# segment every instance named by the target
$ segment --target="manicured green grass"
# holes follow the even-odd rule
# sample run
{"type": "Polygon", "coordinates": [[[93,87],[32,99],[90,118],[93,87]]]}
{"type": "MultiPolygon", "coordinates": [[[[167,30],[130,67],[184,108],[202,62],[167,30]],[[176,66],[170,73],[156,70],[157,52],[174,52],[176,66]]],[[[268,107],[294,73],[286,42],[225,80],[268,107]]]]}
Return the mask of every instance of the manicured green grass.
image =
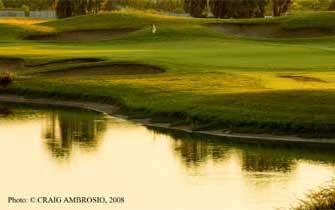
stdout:
{"type": "Polygon", "coordinates": [[[48,22],[44,22],[39,24],[45,26],[54,27],[60,31],[77,30],[81,30],[90,29],[88,30],[97,29],[104,29],[127,28],[141,28],[147,26],[151,24],[167,24],[172,25],[181,24],[185,25],[186,24],[205,23],[210,21],[203,19],[199,19],[164,16],[137,11],[133,12],[122,11],[122,12],[107,13],[103,13],[99,15],[91,16],[80,16],[68,18],[60,20],[56,20],[48,22]]]}
{"type": "MultiPolygon", "coordinates": [[[[165,121],[177,124],[194,124],[196,129],[220,129],[240,132],[290,134],[318,137],[322,136],[333,137],[335,128],[335,58],[334,37],[291,39],[251,39],[228,36],[203,25],[210,22],[223,22],[232,20],[200,19],[168,17],[137,12],[119,12],[94,16],[77,17],[61,20],[55,20],[33,24],[3,23],[7,26],[29,29],[34,34],[67,30],[134,28],[139,30],[108,41],[77,42],[39,41],[22,40],[20,36],[11,35],[11,39],[0,42],[0,55],[10,57],[19,57],[33,63],[72,58],[102,58],[98,65],[105,65],[111,63],[133,63],[146,64],[159,67],[167,71],[161,74],[135,75],[122,75],[74,77],[26,77],[18,78],[8,91],[12,93],[40,96],[57,97],[116,103],[123,107],[123,111],[134,117],[150,117],[158,121],[165,121]],[[154,36],[151,32],[151,24],[156,24],[158,31],[154,36]]],[[[290,25],[286,28],[303,26],[303,22],[311,17],[320,19],[309,23],[318,26],[333,28],[333,25],[324,22],[333,17],[333,13],[315,13],[271,19],[243,20],[233,20],[242,22],[253,22],[271,21],[290,25]]],[[[70,67],[96,65],[92,63],[74,63],[70,64],[57,64],[13,70],[20,76],[28,76],[32,73],[65,70],[70,67]]],[[[4,26],[0,31],[6,31],[4,26]]]]}

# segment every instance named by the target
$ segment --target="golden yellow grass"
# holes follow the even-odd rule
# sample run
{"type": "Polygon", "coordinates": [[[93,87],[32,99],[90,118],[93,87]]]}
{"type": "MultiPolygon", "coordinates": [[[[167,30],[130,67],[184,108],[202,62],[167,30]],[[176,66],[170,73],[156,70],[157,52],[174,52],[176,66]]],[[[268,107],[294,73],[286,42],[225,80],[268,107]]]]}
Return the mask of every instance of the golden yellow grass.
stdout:
{"type": "Polygon", "coordinates": [[[1,18],[0,19],[0,23],[8,24],[23,25],[32,25],[41,23],[49,21],[50,20],[44,19],[39,19],[23,18],[9,18],[3,17],[1,18]]]}

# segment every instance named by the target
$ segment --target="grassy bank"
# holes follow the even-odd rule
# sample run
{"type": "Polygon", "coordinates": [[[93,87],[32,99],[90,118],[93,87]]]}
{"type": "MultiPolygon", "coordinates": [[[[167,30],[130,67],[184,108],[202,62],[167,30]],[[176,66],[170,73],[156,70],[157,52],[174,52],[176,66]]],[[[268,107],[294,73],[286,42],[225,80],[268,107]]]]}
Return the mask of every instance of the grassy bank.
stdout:
{"type": "MultiPolygon", "coordinates": [[[[13,23],[2,20],[0,27],[1,32],[11,26],[13,32],[0,42],[0,54],[4,57],[13,57],[22,59],[22,65],[11,68],[19,77],[7,92],[35,96],[57,97],[120,104],[123,112],[135,117],[151,118],[157,121],[183,125],[192,125],[194,129],[216,129],[235,132],[290,134],[314,137],[334,137],[335,123],[335,72],[335,52],[334,37],[286,38],[245,38],[224,34],[203,24],[233,21],[228,20],[179,18],[140,13],[119,12],[95,16],[77,17],[61,20],[44,21],[33,23],[20,21],[13,23]],[[93,39],[89,41],[49,40],[27,40],[21,29],[24,28],[27,36],[60,33],[64,31],[101,30],[116,30],[126,26],[135,30],[100,42],[93,39]],[[116,64],[136,64],[152,66],[163,70],[165,72],[140,74],[131,70],[116,72],[94,74],[94,70],[103,71],[99,66],[109,68],[116,64]],[[93,58],[97,61],[68,61],[75,58],[93,58]],[[156,24],[158,31],[154,36],[151,31],[151,24],[156,24]],[[42,71],[44,76],[35,76],[42,71]],[[78,71],[87,72],[81,75],[78,71]],[[91,73],[87,73],[89,67],[91,73]]],[[[283,24],[288,30],[299,22],[303,24],[313,16],[312,27],[334,27],[325,25],[324,19],[330,20],[334,13],[315,13],[268,20],[237,20],[242,23],[269,21],[283,24]]],[[[0,70],[7,67],[0,62],[0,70]]]]}

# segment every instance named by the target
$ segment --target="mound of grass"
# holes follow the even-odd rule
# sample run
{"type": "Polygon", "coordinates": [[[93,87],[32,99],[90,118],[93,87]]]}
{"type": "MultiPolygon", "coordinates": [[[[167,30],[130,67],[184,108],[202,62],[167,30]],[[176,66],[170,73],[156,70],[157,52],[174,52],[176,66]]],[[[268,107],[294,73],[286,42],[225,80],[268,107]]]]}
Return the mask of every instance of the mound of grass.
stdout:
{"type": "Polygon", "coordinates": [[[0,34],[0,38],[2,41],[7,40],[18,40],[22,39],[27,36],[33,36],[31,35],[50,33],[54,31],[54,29],[50,27],[48,27],[36,25],[36,23],[41,23],[39,22],[28,22],[30,21],[24,19],[20,20],[14,19],[16,21],[14,21],[10,19],[1,19],[0,17],[0,29],[1,33],[0,34]]]}
{"type": "Polygon", "coordinates": [[[62,19],[50,20],[38,20],[10,18],[0,18],[0,38],[4,40],[13,40],[22,39],[26,37],[37,37],[50,34],[53,35],[63,32],[69,31],[102,30],[120,30],[127,29],[140,30],[132,36],[127,38],[141,37],[145,32],[146,36],[151,36],[151,30],[147,30],[154,24],[158,27],[158,36],[166,35],[165,31],[169,33],[169,38],[174,37],[170,35],[173,34],[177,37],[194,38],[199,36],[222,37],[214,33],[214,30],[202,26],[212,23],[227,23],[242,24],[246,25],[251,24],[278,24],[283,30],[314,29],[324,30],[332,33],[335,29],[335,24],[333,20],[335,17],[335,12],[324,12],[302,13],[289,16],[270,18],[238,19],[216,19],[212,18],[206,19],[198,19],[186,17],[174,17],[135,11],[117,11],[119,12],[104,13],[97,15],[79,16],[62,19]]]}
{"type": "Polygon", "coordinates": [[[202,25],[208,23],[225,23],[248,24],[279,24],[282,28],[286,30],[309,29],[311,28],[316,29],[322,29],[330,31],[335,31],[335,24],[333,20],[335,17],[335,12],[310,12],[300,13],[288,16],[269,18],[236,19],[197,19],[185,17],[174,17],[140,12],[118,11],[120,12],[105,13],[89,16],[80,16],[40,23],[37,25],[53,27],[60,31],[86,30],[103,29],[114,29],[131,28],[138,29],[149,26],[152,24],[161,25],[193,25],[202,25]]]}
{"type": "Polygon", "coordinates": [[[279,24],[283,29],[287,30],[310,29],[310,28],[317,29],[322,29],[331,31],[335,31],[335,22],[333,21],[335,18],[335,12],[329,11],[323,11],[321,12],[303,12],[291,15],[278,17],[268,18],[262,18],[240,19],[218,20],[217,22],[225,23],[244,24],[279,24]]]}
{"type": "Polygon", "coordinates": [[[333,21],[335,18],[335,12],[307,12],[305,13],[301,13],[290,16],[284,17],[281,21],[281,25],[285,28],[289,30],[295,30],[305,28],[317,28],[326,30],[335,31],[335,21],[333,21]]]}
{"type": "Polygon", "coordinates": [[[38,25],[55,27],[57,30],[64,31],[82,30],[107,29],[112,29],[133,28],[137,29],[152,25],[153,24],[193,24],[207,22],[208,20],[204,19],[200,20],[191,18],[185,18],[168,16],[153,14],[137,11],[133,12],[123,11],[116,11],[118,12],[106,13],[102,13],[98,15],[77,16],[64,19],[57,20],[45,22],[38,25]]]}

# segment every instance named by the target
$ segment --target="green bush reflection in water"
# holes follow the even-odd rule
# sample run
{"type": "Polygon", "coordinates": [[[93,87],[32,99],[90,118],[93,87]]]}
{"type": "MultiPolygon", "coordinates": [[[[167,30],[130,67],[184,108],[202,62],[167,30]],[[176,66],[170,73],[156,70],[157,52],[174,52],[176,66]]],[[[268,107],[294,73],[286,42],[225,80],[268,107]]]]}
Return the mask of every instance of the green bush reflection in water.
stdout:
{"type": "Polygon", "coordinates": [[[333,155],[334,147],[330,145],[314,144],[294,143],[268,142],[262,142],[243,140],[224,138],[226,139],[207,136],[196,135],[179,132],[171,131],[165,129],[149,128],[154,132],[171,136],[174,141],[173,145],[175,153],[180,156],[186,166],[193,169],[206,165],[212,161],[217,164],[221,164],[226,160],[236,156],[241,170],[245,172],[255,172],[266,173],[271,172],[288,173],[295,169],[299,161],[306,161],[311,162],[315,161],[324,163],[325,164],[335,164],[335,156],[333,155]]]}
{"type": "MultiPolygon", "coordinates": [[[[213,138],[206,136],[193,135],[177,132],[173,132],[162,129],[158,129],[148,128],[150,132],[171,137],[171,146],[176,156],[180,158],[183,164],[192,171],[192,170],[205,165],[210,161],[216,163],[220,163],[234,155],[238,156],[239,167],[244,171],[257,172],[290,172],[295,166],[299,160],[317,161],[321,161],[325,163],[335,163],[335,157],[332,155],[333,147],[320,150],[314,145],[307,147],[303,145],[295,145],[275,143],[259,143],[241,142],[234,140],[213,138]]],[[[45,145],[52,156],[57,159],[66,159],[70,157],[73,150],[77,148],[86,152],[95,151],[103,139],[109,123],[113,127],[113,123],[107,120],[105,115],[96,112],[78,109],[60,108],[40,106],[12,105],[0,104],[0,116],[6,119],[17,119],[21,121],[25,118],[39,118],[43,119],[42,132],[42,136],[45,141],[45,145]]]]}
{"type": "Polygon", "coordinates": [[[321,149],[316,145],[291,144],[252,142],[223,138],[217,138],[149,128],[116,118],[110,118],[98,113],[85,110],[56,108],[51,107],[9,106],[0,105],[0,135],[2,152],[11,162],[3,160],[6,169],[2,176],[20,179],[24,176],[26,180],[31,180],[35,182],[20,182],[15,186],[21,191],[23,185],[26,190],[34,188],[38,192],[44,192],[48,190],[61,191],[74,189],[79,193],[88,189],[93,192],[109,192],[117,186],[119,190],[124,191],[129,195],[139,189],[146,189],[147,194],[139,198],[144,200],[146,195],[157,199],[157,203],[147,204],[144,209],[159,209],[162,201],[157,193],[162,187],[167,190],[164,196],[174,196],[175,200],[182,195],[185,200],[179,204],[188,209],[205,209],[200,204],[212,203],[219,210],[223,203],[230,203],[233,209],[272,209],[269,207],[283,207],[296,200],[294,196],[298,196],[302,198],[305,193],[329,180],[334,176],[335,158],[333,154],[334,148],[329,147],[321,149]],[[101,185],[84,181],[93,177],[102,181],[101,185]],[[50,182],[51,178],[64,180],[64,185],[50,182]],[[202,202],[204,192],[210,195],[202,202]],[[120,180],[124,180],[127,184],[120,184],[120,180]],[[254,203],[251,207],[246,205],[250,202],[254,203]],[[21,167],[11,167],[16,164],[21,167]]]}
{"type": "Polygon", "coordinates": [[[52,155],[57,158],[67,158],[71,153],[72,147],[76,146],[87,151],[95,150],[101,140],[103,135],[106,130],[106,125],[107,121],[104,119],[104,115],[95,112],[91,112],[84,110],[79,111],[67,110],[53,110],[50,114],[49,112],[45,121],[43,131],[43,136],[46,140],[46,144],[52,155]]]}

